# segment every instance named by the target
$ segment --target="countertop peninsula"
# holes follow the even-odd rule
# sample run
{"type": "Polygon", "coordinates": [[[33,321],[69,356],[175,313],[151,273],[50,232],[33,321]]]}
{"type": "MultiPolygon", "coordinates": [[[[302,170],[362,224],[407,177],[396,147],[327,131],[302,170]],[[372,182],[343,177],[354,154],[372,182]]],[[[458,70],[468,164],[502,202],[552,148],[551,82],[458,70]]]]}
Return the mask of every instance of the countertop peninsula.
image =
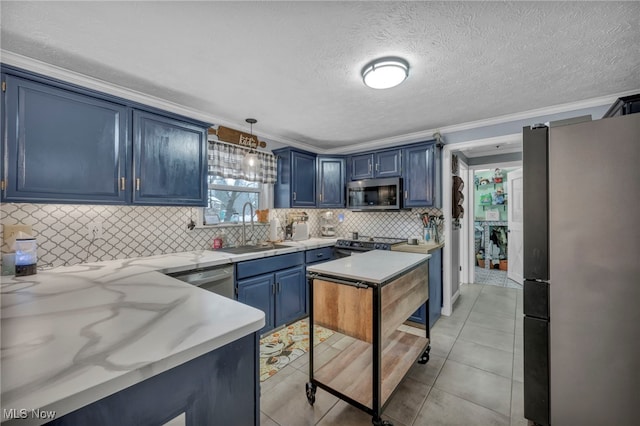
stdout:
{"type": "MultiPolygon", "coordinates": [[[[284,242],[290,247],[240,255],[206,250],[81,264],[41,271],[35,275],[24,277],[2,277],[1,294],[1,339],[2,409],[55,410],[57,419],[70,412],[214,350],[262,328],[265,323],[264,312],[180,281],[163,274],[231,263],[333,245],[335,240],[311,239],[306,241],[284,242]]],[[[13,420],[19,425],[40,424],[45,422],[31,419],[13,420]]]]}

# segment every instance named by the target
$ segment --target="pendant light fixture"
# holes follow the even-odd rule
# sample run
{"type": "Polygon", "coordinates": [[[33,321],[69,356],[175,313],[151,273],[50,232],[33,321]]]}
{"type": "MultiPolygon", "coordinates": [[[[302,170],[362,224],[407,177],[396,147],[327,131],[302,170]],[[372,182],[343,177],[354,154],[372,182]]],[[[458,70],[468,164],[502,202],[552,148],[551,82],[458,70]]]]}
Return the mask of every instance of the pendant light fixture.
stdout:
{"type": "Polygon", "coordinates": [[[394,87],[400,84],[408,77],[409,69],[409,65],[407,61],[401,58],[393,57],[386,57],[377,59],[367,64],[362,70],[362,76],[364,84],[375,89],[385,89],[394,87]]]}
{"type": "Polygon", "coordinates": [[[245,121],[250,124],[251,142],[251,146],[249,151],[245,155],[242,161],[243,170],[245,174],[252,177],[255,176],[260,168],[261,163],[256,151],[253,147],[253,137],[252,128],[253,124],[257,123],[257,120],[253,118],[247,118],[245,121]]]}

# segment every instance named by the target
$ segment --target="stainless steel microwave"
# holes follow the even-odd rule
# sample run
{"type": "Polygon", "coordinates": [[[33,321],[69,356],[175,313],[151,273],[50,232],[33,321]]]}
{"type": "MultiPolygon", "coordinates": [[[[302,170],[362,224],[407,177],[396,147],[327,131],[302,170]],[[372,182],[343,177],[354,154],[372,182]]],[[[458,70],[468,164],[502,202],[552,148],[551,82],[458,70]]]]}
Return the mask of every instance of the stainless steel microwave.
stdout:
{"type": "Polygon", "coordinates": [[[401,209],[402,195],[401,180],[398,176],[397,178],[368,179],[350,182],[347,185],[347,208],[353,210],[394,210],[401,209]]]}

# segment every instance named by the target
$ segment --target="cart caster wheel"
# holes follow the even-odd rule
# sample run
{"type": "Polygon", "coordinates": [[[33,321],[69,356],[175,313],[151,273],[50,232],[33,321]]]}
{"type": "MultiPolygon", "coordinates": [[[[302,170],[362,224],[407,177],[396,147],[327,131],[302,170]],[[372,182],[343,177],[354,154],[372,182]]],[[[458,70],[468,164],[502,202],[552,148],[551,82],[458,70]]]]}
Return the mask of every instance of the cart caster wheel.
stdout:
{"type": "Polygon", "coordinates": [[[429,355],[429,351],[427,350],[422,354],[418,360],[418,363],[421,364],[425,364],[429,361],[430,357],[429,355]]]}
{"type": "Polygon", "coordinates": [[[426,349],[426,353],[430,353],[431,349],[431,347],[429,344],[426,349]]]}
{"type": "Polygon", "coordinates": [[[380,419],[376,420],[374,417],[372,420],[372,424],[375,426],[393,426],[393,423],[389,421],[380,419]]]}
{"type": "Polygon", "coordinates": [[[315,402],[316,386],[316,385],[310,382],[306,384],[306,394],[309,404],[313,406],[315,402]]]}

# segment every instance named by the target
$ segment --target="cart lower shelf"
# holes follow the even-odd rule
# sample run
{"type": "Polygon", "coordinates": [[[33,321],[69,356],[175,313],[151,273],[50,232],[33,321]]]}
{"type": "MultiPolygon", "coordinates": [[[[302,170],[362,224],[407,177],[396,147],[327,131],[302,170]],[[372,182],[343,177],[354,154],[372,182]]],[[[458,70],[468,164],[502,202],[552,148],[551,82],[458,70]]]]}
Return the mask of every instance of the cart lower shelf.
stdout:
{"type": "MultiPolygon", "coordinates": [[[[351,345],[326,362],[313,373],[314,379],[372,409],[372,391],[373,387],[372,378],[372,344],[356,339],[351,345]]],[[[392,393],[408,371],[429,345],[429,339],[400,331],[395,331],[386,341],[382,351],[381,404],[384,405],[392,393]]]]}

